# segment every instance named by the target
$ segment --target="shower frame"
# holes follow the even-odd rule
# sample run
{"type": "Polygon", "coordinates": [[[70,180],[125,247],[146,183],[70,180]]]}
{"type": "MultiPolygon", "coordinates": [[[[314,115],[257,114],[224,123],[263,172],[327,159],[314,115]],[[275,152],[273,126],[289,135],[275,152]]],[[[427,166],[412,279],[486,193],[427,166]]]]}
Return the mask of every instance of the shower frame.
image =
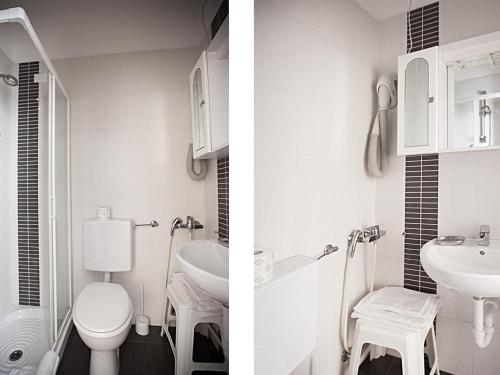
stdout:
{"type": "Polygon", "coordinates": [[[19,23],[27,33],[48,69],[49,99],[48,112],[49,144],[48,179],[49,197],[41,197],[48,200],[48,208],[49,214],[47,218],[49,226],[49,246],[48,250],[49,268],[49,297],[50,335],[49,339],[53,350],[60,354],[64,348],[71,322],[71,316],[73,299],[72,292],[72,249],[71,226],[71,199],[70,156],[71,152],[69,119],[70,115],[70,100],[67,92],[30,21],[24,9],[18,7],[0,10],[0,23],[19,23]],[[58,329],[57,318],[57,251],[56,235],[57,231],[56,218],[55,169],[55,104],[56,84],[60,88],[66,99],[66,160],[67,164],[66,168],[67,208],[66,214],[67,218],[67,224],[68,268],[69,308],[65,314],[60,329],[58,329]]]}

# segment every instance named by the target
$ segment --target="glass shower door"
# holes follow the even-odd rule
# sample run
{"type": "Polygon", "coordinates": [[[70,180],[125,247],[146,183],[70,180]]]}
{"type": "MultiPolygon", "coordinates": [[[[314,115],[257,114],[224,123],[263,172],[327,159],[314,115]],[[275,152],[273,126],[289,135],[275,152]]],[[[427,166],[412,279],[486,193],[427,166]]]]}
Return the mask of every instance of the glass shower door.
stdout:
{"type": "Polygon", "coordinates": [[[51,164],[52,168],[52,187],[51,191],[52,211],[53,260],[54,276],[54,321],[56,338],[60,335],[62,327],[68,317],[71,306],[71,277],[70,270],[71,266],[70,251],[69,201],[69,156],[68,101],[63,91],[52,76],[51,81],[53,89],[51,98],[53,98],[52,113],[51,139],[53,143],[51,164]]]}

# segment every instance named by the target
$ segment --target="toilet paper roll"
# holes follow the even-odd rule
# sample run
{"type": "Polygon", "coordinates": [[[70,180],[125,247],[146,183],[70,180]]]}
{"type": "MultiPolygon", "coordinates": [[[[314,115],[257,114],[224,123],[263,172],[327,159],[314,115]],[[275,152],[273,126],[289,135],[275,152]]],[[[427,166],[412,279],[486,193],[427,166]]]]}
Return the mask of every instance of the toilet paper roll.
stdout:
{"type": "Polygon", "coordinates": [[[96,216],[97,220],[110,220],[111,218],[111,211],[110,207],[98,207],[96,211],[96,216]]]}
{"type": "Polygon", "coordinates": [[[259,285],[268,281],[272,278],[274,266],[273,253],[272,251],[260,249],[256,249],[254,252],[254,284],[259,285]]]}

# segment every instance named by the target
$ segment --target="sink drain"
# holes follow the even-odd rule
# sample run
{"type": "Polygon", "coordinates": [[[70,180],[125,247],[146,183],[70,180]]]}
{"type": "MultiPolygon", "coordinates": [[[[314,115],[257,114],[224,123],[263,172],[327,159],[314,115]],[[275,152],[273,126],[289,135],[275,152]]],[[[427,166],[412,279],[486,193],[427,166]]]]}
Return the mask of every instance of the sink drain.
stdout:
{"type": "Polygon", "coordinates": [[[22,357],[23,353],[21,350],[14,350],[9,356],[9,361],[13,362],[17,361],[22,357]]]}

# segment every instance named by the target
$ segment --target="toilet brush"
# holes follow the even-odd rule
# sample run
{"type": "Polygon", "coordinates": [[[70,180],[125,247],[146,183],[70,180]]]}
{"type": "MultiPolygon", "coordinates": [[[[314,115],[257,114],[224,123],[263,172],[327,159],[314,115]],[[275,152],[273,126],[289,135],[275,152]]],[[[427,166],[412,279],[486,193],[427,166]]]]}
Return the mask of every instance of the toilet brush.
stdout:
{"type": "Polygon", "coordinates": [[[140,287],[140,314],[136,318],[135,330],[138,335],[145,336],[149,334],[149,321],[148,317],[144,315],[144,286],[141,282],[140,287]]]}

